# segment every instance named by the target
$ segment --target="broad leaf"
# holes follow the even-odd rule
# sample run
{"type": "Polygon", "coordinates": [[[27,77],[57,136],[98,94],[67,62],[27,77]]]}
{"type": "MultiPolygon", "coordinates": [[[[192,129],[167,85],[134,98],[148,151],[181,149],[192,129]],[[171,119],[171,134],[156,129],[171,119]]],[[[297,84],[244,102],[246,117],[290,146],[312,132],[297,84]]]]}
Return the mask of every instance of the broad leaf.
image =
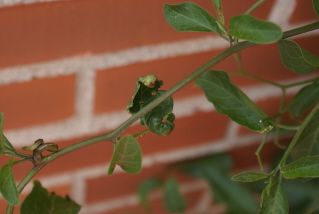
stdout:
{"type": "Polygon", "coordinates": [[[258,211],[258,206],[256,201],[249,191],[238,183],[232,181],[229,177],[228,173],[231,169],[231,161],[228,155],[220,154],[201,159],[184,163],[183,165],[178,166],[179,169],[188,174],[197,178],[204,178],[210,184],[213,196],[217,202],[227,205],[227,213],[237,213],[254,214],[258,211]]]}
{"type": "Polygon", "coordinates": [[[286,195],[282,186],[281,183],[277,182],[273,184],[272,183],[269,194],[267,193],[266,188],[263,190],[261,198],[261,207],[258,213],[261,214],[288,214],[289,209],[288,202],[286,195]]]}
{"type": "Polygon", "coordinates": [[[14,176],[12,170],[12,166],[14,161],[13,158],[11,158],[8,163],[3,166],[0,170],[0,192],[5,200],[10,204],[15,206],[19,204],[20,199],[19,198],[19,194],[15,183],[14,176]]]}
{"type": "Polygon", "coordinates": [[[49,194],[48,190],[42,187],[39,181],[34,181],[34,185],[32,190],[30,194],[26,198],[22,204],[20,210],[20,214],[76,214],[80,211],[81,207],[69,198],[68,197],[64,198],[53,193],[49,194]]]}
{"type": "Polygon", "coordinates": [[[213,5],[218,18],[220,24],[224,25],[224,17],[223,13],[222,0],[211,0],[213,1],[213,5]]]}
{"type": "Polygon", "coordinates": [[[231,82],[228,76],[224,71],[215,71],[206,72],[196,79],[196,84],[200,86],[203,90],[208,100],[213,103],[217,111],[222,114],[225,114],[229,117],[234,121],[243,126],[255,131],[260,132],[270,131],[273,128],[269,122],[260,122],[268,117],[266,113],[264,112],[251,100],[238,88],[231,82]]]}
{"type": "Polygon", "coordinates": [[[289,40],[288,40],[283,39],[278,41],[278,46],[281,58],[282,61],[285,67],[299,74],[307,74],[315,72],[319,67],[319,57],[315,55],[312,54],[299,46],[296,42],[289,40]]]}
{"type": "Polygon", "coordinates": [[[305,111],[315,104],[319,99],[319,82],[315,82],[315,83],[308,85],[302,88],[295,96],[292,101],[292,105],[290,107],[292,114],[299,117],[303,115],[305,111]]]}
{"type": "Polygon", "coordinates": [[[315,155],[317,156],[311,156],[302,158],[290,164],[283,166],[281,169],[282,174],[284,178],[289,179],[293,179],[298,177],[302,177],[306,178],[311,177],[319,177],[319,169],[318,171],[319,165],[319,155],[315,155]]]}
{"type": "Polygon", "coordinates": [[[282,36],[282,31],[280,27],[272,22],[260,20],[249,15],[236,15],[230,19],[229,25],[229,29],[228,34],[235,37],[235,38],[245,40],[256,43],[263,44],[272,43],[278,41],[282,36]]]}
{"type": "Polygon", "coordinates": [[[112,174],[116,165],[118,165],[125,171],[129,173],[136,174],[140,172],[142,168],[142,155],[140,147],[137,141],[134,137],[130,135],[127,135],[122,138],[119,141],[116,145],[114,150],[110,164],[108,171],[108,175],[112,174]]]}
{"type": "Polygon", "coordinates": [[[316,112],[309,122],[303,131],[292,151],[291,153],[294,160],[297,160],[303,157],[310,156],[319,155],[319,112],[316,112]]]}
{"type": "Polygon", "coordinates": [[[149,200],[148,198],[149,194],[152,190],[161,186],[163,182],[161,180],[153,178],[154,179],[149,179],[145,181],[144,181],[139,185],[138,189],[138,193],[139,199],[142,205],[147,209],[149,208],[149,200]]]}
{"type": "Polygon", "coordinates": [[[179,31],[185,32],[189,31],[202,32],[214,32],[221,36],[221,31],[217,23],[216,19],[205,10],[196,4],[191,2],[187,2],[180,4],[176,5],[172,5],[166,4],[164,8],[164,14],[167,21],[173,28],[179,31]]]}
{"type": "Polygon", "coordinates": [[[318,18],[319,18],[319,0],[314,0],[312,1],[314,10],[318,18]]]}
{"type": "MultiPolygon", "coordinates": [[[[141,125],[143,125],[147,126],[149,130],[153,133],[158,135],[165,136],[171,133],[176,125],[172,122],[174,122],[175,118],[174,114],[172,113],[173,109],[173,105],[174,105],[172,97],[168,97],[168,98],[151,110],[141,118],[141,125]]],[[[154,100],[166,92],[164,90],[160,90],[152,94],[152,100],[154,100]]],[[[147,105],[147,103],[144,104],[147,105]]]]}
{"type": "Polygon", "coordinates": [[[182,196],[179,191],[177,180],[175,178],[171,178],[165,182],[164,187],[164,201],[166,209],[170,211],[171,212],[176,212],[181,213],[185,211],[186,207],[186,201],[182,196]]]}
{"type": "Polygon", "coordinates": [[[233,181],[250,182],[257,181],[261,179],[263,179],[269,176],[268,175],[267,173],[253,172],[243,172],[241,173],[236,175],[231,178],[233,181]]]}

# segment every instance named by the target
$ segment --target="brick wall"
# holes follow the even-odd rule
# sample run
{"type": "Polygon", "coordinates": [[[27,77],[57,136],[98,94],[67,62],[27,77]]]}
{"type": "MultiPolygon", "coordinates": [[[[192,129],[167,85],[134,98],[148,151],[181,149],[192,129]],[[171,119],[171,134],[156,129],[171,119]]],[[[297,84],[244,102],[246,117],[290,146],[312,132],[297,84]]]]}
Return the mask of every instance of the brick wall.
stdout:
{"type": "MultiPolygon", "coordinates": [[[[15,147],[30,145],[38,138],[57,143],[61,149],[76,142],[113,130],[129,117],[125,108],[133,93],[135,82],[138,77],[152,73],[164,81],[164,89],[168,89],[188,74],[222,51],[227,48],[228,44],[210,33],[181,33],[174,30],[166,23],[163,14],[164,3],[176,4],[184,1],[178,0],[137,1],[125,0],[118,1],[106,0],[0,0],[0,111],[5,114],[4,133],[15,147]]],[[[225,116],[219,115],[205,98],[200,89],[192,83],[173,96],[175,100],[176,127],[173,133],[165,138],[149,134],[139,140],[143,153],[143,171],[137,175],[128,174],[118,170],[111,176],[106,175],[112,148],[110,143],[100,143],[77,151],[53,162],[42,170],[36,178],[42,182],[43,186],[58,194],[69,194],[72,199],[84,206],[82,214],[120,213],[141,210],[135,192],[138,184],[147,177],[161,176],[165,167],[171,163],[225,151],[229,152],[235,160],[236,170],[258,166],[254,152],[263,136],[249,131],[232,122],[225,116]]],[[[280,61],[276,43],[245,50],[242,55],[245,70],[266,79],[286,83],[309,78],[309,75],[300,76],[284,68],[280,61]]],[[[316,20],[310,1],[294,0],[269,0],[252,14],[257,17],[270,20],[277,23],[285,30],[316,20]]],[[[277,110],[281,90],[240,76],[231,76],[232,80],[238,85],[269,114],[274,114],[277,110]]],[[[191,203],[193,209],[211,206],[210,196],[205,183],[178,175],[182,181],[181,188],[191,203]]],[[[242,13],[256,0],[238,1],[224,0],[226,22],[233,15],[242,13]]],[[[318,30],[311,33],[293,38],[302,46],[318,56],[318,30]]],[[[14,166],[15,177],[20,181],[32,166],[29,162],[14,166]]],[[[236,64],[234,59],[230,57],[214,68],[228,71],[236,71],[236,64]]],[[[270,143],[262,152],[262,157],[266,162],[279,151],[270,143]]],[[[210,0],[196,0],[195,2],[211,12],[213,8],[210,0]]],[[[160,214],[164,212],[158,196],[154,196],[154,204],[160,214]]],[[[135,125],[128,129],[126,133],[136,133],[141,128],[135,125]]],[[[0,199],[0,213],[4,213],[6,203],[0,199]]],[[[31,183],[22,194],[22,198],[31,190],[31,183]]],[[[4,164],[9,158],[1,156],[0,165],[4,164]]],[[[297,89],[287,91],[292,95],[297,89]]],[[[220,208],[215,206],[216,212],[220,208]]]]}

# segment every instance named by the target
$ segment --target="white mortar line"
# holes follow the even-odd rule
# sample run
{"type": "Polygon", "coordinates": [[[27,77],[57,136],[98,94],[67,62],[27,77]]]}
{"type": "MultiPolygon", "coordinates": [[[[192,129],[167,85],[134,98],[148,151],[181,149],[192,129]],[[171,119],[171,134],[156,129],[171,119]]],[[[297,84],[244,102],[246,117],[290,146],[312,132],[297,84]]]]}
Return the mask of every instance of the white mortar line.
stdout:
{"type": "MultiPolygon", "coordinates": [[[[83,121],[81,117],[75,117],[65,121],[55,123],[45,124],[20,129],[5,131],[5,134],[12,144],[18,147],[28,145],[32,142],[41,137],[46,141],[50,141],[65,140],[87,135],[109,131],[117,127],[131,116],[124,110],[122,111],[113,112],[92,116],[90,121],[85,121],[91,125],[82,125],[83,121]]],[[[174,110],[176,117],[180,118],[192,115],[199,111],[214,111],[213,105],[207,101],[204,95],[200,95],[192,97],[176,100],[174,110]]],[[[258,85],[258,87],[254,86],[243,88],[243,90],[253,101],[258,101],[273,97],[279,96],[281,92],[278,88],[268,85],[258,85]]],[[[279,82],[283,84],[288,84],[297,81],[301,81],[316,76],[314,75],[308,75],[279,82]]],[[[296,92],[301,87],[295,87],[287,92],[288,95],[296,92]]]]}
{"type": "Polygon", "coordinates": [[[191,54],[228,47],[229,45],[226,41],[219,37],[213,36],[207,36],[200,38],[175,42],[158,44],[157,45],[143,46],[109,53],[79,56],[41,63],[37,63],[28,65],[18,66],[0,69],[0,84],[8,84],[14,82],[20,82],[29,81],[35,78],[55,77],[55,76],[72,74],[84,70],[96,70],[113,68],[133,64],[139,62],[143,62],[177,56],[189,55],[191,54]]]}
{"type": "Polygon", "coordinates": [[[268,18],[269,21],[274,22],[279,25],[282,29],[286,30],[287,29],[290,18],[292,15],[296,6],[296,0],[277,0],[272,8],[268,18]]]}
{"type": "Polygon", "coordinates": [[[5,7],[18,5],[23,4],[29,4],[45,2],[62,1],[71,1],[69,0],[0,0],[0,7],[5,7]]]}

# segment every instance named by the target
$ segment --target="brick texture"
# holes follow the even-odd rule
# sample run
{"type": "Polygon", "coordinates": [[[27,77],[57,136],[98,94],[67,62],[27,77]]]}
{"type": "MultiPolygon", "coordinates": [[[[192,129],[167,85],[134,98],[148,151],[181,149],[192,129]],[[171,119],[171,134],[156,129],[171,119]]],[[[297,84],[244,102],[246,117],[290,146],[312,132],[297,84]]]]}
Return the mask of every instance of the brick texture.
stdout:
{"type": "MultiPolygon", "coordinates": [[[[224,45],[217,37],[210,33],[183,33],[175,31],[167,24],[163,15],[164,3],[179,4],[182,0],[133,1],[127,0],[118,1],[106,0],[77,0],[38,2],[27,4],[16,4],[0,8],[0,112],[5,113],[4,133],[12,143],[20,152],[23,146],[30,145],[39,138],[58,144],[60,149],[115,129],[130,116],[125,108],[133,94],[136,81],[141,75],[154,74],[164,82],[162,89],[167,90],[200,66],[226,49],[229,45],[224,45]]],[[[138,139],[143,155],[143,168],[140,174],[135,175],[126,173],[118,167],[112,176],[106,175],[113,148],[111,142],[102,142],[83,148],[57,159],[42,169],[35,178],[51,191],[63,196],[68,195],[84,207],[80,214],[148,213],[139,204],[136,192],[138,185],[148,178],[157,177],[164,180],[174,175],[179,181],[181,191],[187,199],[189,214],[200,208],[206,208],[207,213],[216,214],[223,213],[225,208],[214,200],[206,183],[170,169],[173,164],[221,152],[229,154],[233,160],[233,174],[244,170],[259,169],[255,152],[265,135],[253,132],[232,122],[227,116],[218,114],[212,105],[206,99],[200,88],[192,81],[185,88],[173,95],[175,105],[173,110],[176,114],[175,129],[170,135],[165,137],[148,134],[138,139]]],[[[241,54],[244,70],[253,75],[282,84],[309,79],[318,76],[318,72],[308,75],[299,75],[285,68],[280,59],[276,43],[245,49],[241,54]]],[[[261,19],[270,19],[286,29],[316,20],[310,1],[292,0],[269,0],[264,3],[251,14],[261,19]]],[[[280,89],[244,76],[230,75],[231,80],[238,86],[269,115],[274,115],[278,112],[281,95],[280,89]]],[[[238,1],[225,0],[223,3],[226,23],[235,15],[244,13],[256,0],[238,1]]],[[[292,39],[313,54],[319,55],[318,30],[292,39]]],[[[270,166],[276,156],[282,152],[274,144],[271,136],[260,153],[261,158],[266,168],[270,166]]],[[[163,206],[163,193],[159,190],[153,193],[151,201],[154,213],[168,213],[163,206]]],[[[234,57],[229,57],[211,69],[227,71],[229,74],[238,70],[234,57]]],[[[24,162],[13,166],[15,179],[19,182],[33,166],[30,162],[24,162]]],[[[123,132],[122,137],[126,134],[135,134],[146,129],[136,123],[123,132]]],[[[195,2],[211,13],[215,15],[211,1],[203,0],[195,0],[195,2]]],[[[287,101],[291,100],[298,88],[287,91],[287,101]]],[[[5,213],[6,203],[0,197],[0,213],[5,213]]],[[[24,199],[32,187],[32,181],[20,197],[24,199]]],[[[4,165],[10,157],[0,156],[0,166],[4,165]]],[[[289,136],[280,139],[280,143],[287,145],[290,140],[289,136]]],[[[291,121],[288,114],[283,117],[283,121],[291,121]]],[[[18,206],[13,213],[19,214],[18,206]]]]}

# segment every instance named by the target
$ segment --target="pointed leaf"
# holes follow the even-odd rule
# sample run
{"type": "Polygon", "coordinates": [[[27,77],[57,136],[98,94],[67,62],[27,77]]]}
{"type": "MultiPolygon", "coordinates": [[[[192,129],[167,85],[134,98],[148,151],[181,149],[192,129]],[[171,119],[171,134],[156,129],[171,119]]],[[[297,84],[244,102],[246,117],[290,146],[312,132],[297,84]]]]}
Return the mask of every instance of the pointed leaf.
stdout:
{"type": "Polygon", "coordinates": [[[261,214],[288,214],[289,209],[288,202],[286,195],[282,186],[281,183],[277,182],[271,186],[269,194],[267,193],[266,188],[264,189],[262,193],[261,200],[262,202],[261,207],[258,213],[261,214]]]}
{"type": "Polygon", "coordinates": [[[229,26],[230,30],[228,32],[229,35],[233,36],[238,39],[241,39],[253,42],[255,43],[264,44],[272,43],[278,41],[282,36],[282,31],[280,27],[272,22],[260,20],[252,16],[248,15],[236,15],[230,19],[229,26]]]}
{"type": "Polygon", "coordinates": [[[263,179],[269,176],[268,175],[267,173],[253,172],[244,172],[240,173],[236,175],[231,178],[233,181],[250,182],[257,181],[261,179],[263,179]]]}
{"type": "Polygon", "coordinates": [[[220,24],[224,25],[224,17],[223,13],[222,0],[213,0],[213,5],[217,15],[218,19],[220,23],[220,24]]]}
{"type": "Polygon", "coordinates": [[[129,173],[136,174],[140,172],[142,168],[142,155],[140,147],[137,141],[134,137],[130,135],[127,135],[122,138],[119,141],[116,145],[114,150],[110,164],[108,171],[108,175],[112,174],[116,165],[118,165],[125,171],[129,173]]]}
{"type": "Polygon", "coordinates": [[[186,207],[186,201],[182,196],[179,191],[178,184],[175,178],[170,178],[169,180],[165,182],[164,187],[164,199],[165,207],[171,212],[176,212],[180,213],[185,211],[186,207]]]}
{"type": "Polygon", "coordinates": [[[205,10],[196,4],[191,2],[187,2],[180,4],[176,5],[172,5],[166,4],[164,8],[164,14],[167,21],[173,28],[179,31],[185,32],[189,31],[204,32],[214,32],[221,36],[221,31],[217,23],[216,19],[205,10]]]}
{"type": "Polygon", "coordinates": [[[311,156],[302,158],[290,164],[283,166],[281,169],[282,174],[284,178],[289,179],[293,179],[299,177],[306,177],[304,178],[311,177],[319,177],[319,169],[318,171],[319,165],[319,155],[315,155],[317,156],[311,156]]]}
{"type": "Polygon", "coordinates": [[[310,156],[319,155],[319,112],[316,112],[309,122],[298,139],[291,153],[291,154],[295,161],[303,157],[310,156]]]}
{"type": "Polygon", "coordinates": [[[0,113],[0,154],[5,154],[4,150],[9,149],[10,149],[14,150],[13,146],[11,144],[6,138],[3,134],[3,127],[4,117],[3,113],[0,113]]]}
{"type": "Polygon", "coordinates": [[[13,172],[12,173],[13,158],[11,158],[8,163],[3,166],[0,170],[0,192],[5,200],[10,204],[15,206],[19,204],[20,198],[19,200],[19,195],[15,182],[13,172]]]}
{"type": "Polygon", "coordinates": [[[195,80],[197,85],[198,85],[203,89],[208,100],[213,103],[217,111],[221,114],[225,114],[229,117],[234,121],[241,125],[258,132],[262,132],[271,130],[272,128],[271,124],[267,122],[262,123],[261,121],[269,116],[264,112],[252,101],[238,88],[231,82],[228,76],[225,72],[221,71],[208,71],[203,74],[195,80]]]}
{"type": "Polygon", "coordinates": [[[293,114],[294,115],[299,117],[303,115],[305,111],[315,104],[319,99],[319,82],[315,82],[315,83],[308,85],[302,88],[295,96],[292,101],[292,106],[291,104],[290,109],[293,114]]]}
{"type": "Polygon", "coordinates": [[[30,194],[26,198],[22,204],[20,210],[20,214],[76,214],[80,211],[81,207],[69,198],[68,197],[64,198],[53,193],[49,194],[48,190],[42,187],[39,181],[34,181],[34,185],[32,190],[30,194]]]}
{"type": "Polygon", "coordinates": [[[318,18],[319,18],[319,0],[314,0],[312,1],[314,10],[318,18]]]}
{"type": "Polygon", "coordinates": [[[142,205],[147,209],[149,208],[149,201],[150,201],[148,197],[150,192],[154,189],[159,187],[163,185],[162,184],[163,182],[161,180],[153,178],[154,179],[149,179],[145,181],[144,181],[139,185],[138,189],[138,193],[139,199],[142,205]]]}
{"type": "Polygon", "coordinates": [[[307,74],[315,72],[319,67],[319,57],[315,55],[314,55],[302,48],[295,42],[290,40],[283,39],[278,41],[278,46],[280,53],[281,59],[285,67],[299,74],[307,74]]]}

